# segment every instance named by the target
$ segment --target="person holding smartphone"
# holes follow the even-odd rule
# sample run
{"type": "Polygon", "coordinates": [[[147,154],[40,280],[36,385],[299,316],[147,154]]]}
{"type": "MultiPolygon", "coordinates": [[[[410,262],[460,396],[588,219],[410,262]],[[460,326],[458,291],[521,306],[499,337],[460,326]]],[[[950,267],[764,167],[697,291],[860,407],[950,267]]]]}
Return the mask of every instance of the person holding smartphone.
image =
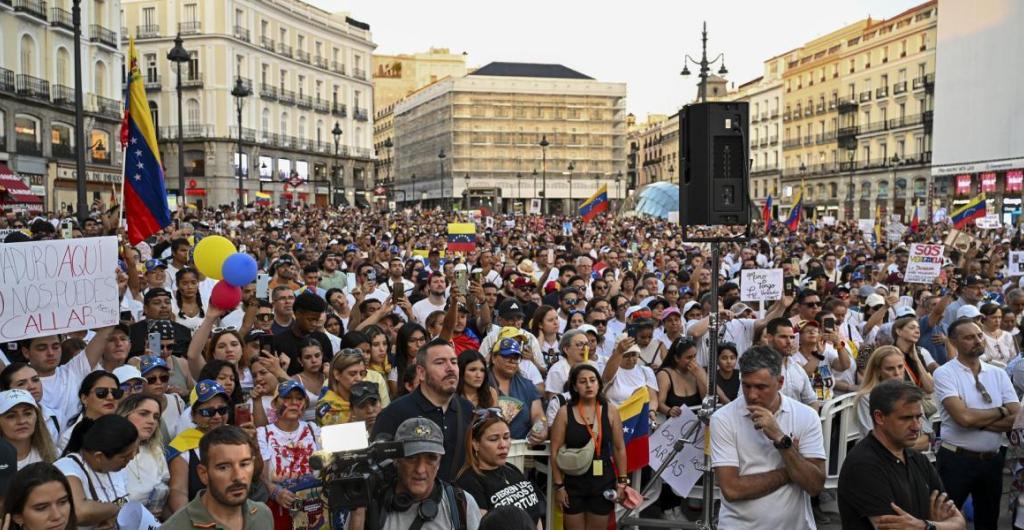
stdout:
{"type": "Polygon", "coordinates": [[[313,422],[304,421],[302,417],[309,404],[309,398],[300,381],[290,380],[277,385],[277,395],[272,401],[272,406],[277,418],[274,423],[257,429],[256,437],[264,465],[263,480],[270,492],[270,499],[267,503],[274,517],[274,529],[292,529],[293,525],[305,528],[307,521],[321,520],[322,507],[319,495],[318,481],[315,477],[308,460],[319,447],[319,427],[313,422]],[[302,487],[308,484],[313,487],[302,487]]]}

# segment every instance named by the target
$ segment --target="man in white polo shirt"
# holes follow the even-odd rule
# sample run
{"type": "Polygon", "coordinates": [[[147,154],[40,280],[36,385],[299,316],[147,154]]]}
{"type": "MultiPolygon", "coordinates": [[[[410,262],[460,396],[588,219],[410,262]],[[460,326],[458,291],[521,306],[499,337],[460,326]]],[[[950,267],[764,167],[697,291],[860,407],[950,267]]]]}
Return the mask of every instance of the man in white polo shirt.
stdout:
{"type": "Polygon", "coordinates": [[[825,455],[820,420],[815,410],[781,393],[783,382],[781,354],[769,346],[758,346],[747,351],[740,360],[742,395],[722,408],[711,417],[711,437],[712,465],[724,498],[719,512],[719,527],[731,529],[768,529],[806,530],[816,528],[810,500],[823,489],[825,477],[824,465],[825,455]]]}
{"type": "Polygon", "coordinates": [[[940,413],[942,442],[937,453],[936,467],[950,497],[961,510],[968,496],[972,496],[974,505],[974,527],[979,530],[997,528],[1003,480],[1002,470],[1006,453],[1002,445],[1004,434],[1011,429],[1019,408],[1019,402],[1007,373],[1003,370],[981,361],[980,356],[985,352],[985,340],[982,330],[972,319],[962,318],[955,321],[949,326],[947,334],[959,355],[937,369],[934,374],[934,394],[940,413]]]}

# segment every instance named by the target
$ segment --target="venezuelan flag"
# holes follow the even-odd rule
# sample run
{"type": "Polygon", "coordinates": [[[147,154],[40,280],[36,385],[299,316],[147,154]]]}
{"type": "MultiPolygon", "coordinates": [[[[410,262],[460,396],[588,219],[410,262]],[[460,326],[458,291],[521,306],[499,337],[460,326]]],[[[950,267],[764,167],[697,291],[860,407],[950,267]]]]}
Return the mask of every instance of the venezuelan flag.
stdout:
{"type": "Polygon", "coordinates": [[[124,208],[130,244],[135,245],[169,225],[171,220],[163,169],[154,126],[139,65],[138,55],[133,39],[129,38],[128,58],[130,66],[125,93],[125,112],[121,133],[121,142],[124,150],[123,171],[123,182],[124,208]]]}
{"type": "Polygon", "coordinates": [[[961,229],[971,221],[980,218],[985,217],[987,213],[986,208],[986,197],[985,193],[981,193],[969,202],[952,213],[951,219],[955,228],[961,229]]]}
{"type": "Polygon", "coordinates": [[[791,232],[795,232],[799,228],[802,206],[802,195],[803,187],[801,184],[801,187],[797,192],[796,196],[787,219],[785,223],[787,227],[791,232]]]}
{"type": "Polygon", "coordinates": [[[579,213],[585,222],[591,220],[600,213],[606,211],[608,208],[607,184],[604,184],[591,196],[579,206],[579,213]]]}
{"type": "Polygon", "coordinates": [[[882,229],[881,224],[882,220],[882,216],[879,203],[876,205],[875,220],[873,229],[875,240],[875,246],[881,244],[882,240],[882,229]]]}
{"type": "Polygon", "coordinates": [[[772,197],[770,193],[762,209],[762,219],[765,225],[766,233],[770,231],[772,226],[772,197]]]}
{"type": "Polygon", "coordinates": [[[271,202],[271,194],[267,192],[259,191],[255,195],[255,202],[260,205],[269,205],[271,202]]]}
{"type": "Polygon", "coordinates": [[[622,420],[627,457],[627,474],[648,465],[649,461],[649,437],[650,433],[649,400],[649,392],[646,386],[641,386],[619,406],[619,413],[622,420]]]}
{"type": "Polygon", "coordinates": [[[448,242],[447,249],[452,252],[473,252],[476,248],[476,227],[474,223],[448,223],[448,242]]]}

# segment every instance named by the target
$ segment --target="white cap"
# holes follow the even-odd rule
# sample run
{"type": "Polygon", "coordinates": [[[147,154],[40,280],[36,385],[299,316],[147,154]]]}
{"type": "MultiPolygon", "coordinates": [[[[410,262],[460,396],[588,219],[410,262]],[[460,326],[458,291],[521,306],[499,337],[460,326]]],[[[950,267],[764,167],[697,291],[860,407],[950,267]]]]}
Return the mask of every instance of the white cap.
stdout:
{"type": "Polygon", "coordinates": [[[969,305],[964,305],[958,308],[956,315],[956,319],[966,318],[970,318],[972,319],[981,316],[981,314],[979,310],[976,306],[967,304],[969,305]]]}
{"type": "Polygon", "coordinates": [[[134,379],[138,379],[142,380],[144,379],[139,369],[131,365],[126,364],[118,367],[113,370],[113,374],[117,379],[120,384],[124,384],[134,379]]]}
{"type": "Polygon", "coordinates": [[[908,316],[915,316],[916,314],[912,308],[902,305],[896,306],[895,310],[895,314],[896,318],[900,318],[908,316]]]}
{"type": "Polygon", "coordinates": [[[876,293],[873,293],[866,298],[865,303],[868,307],[873,307],[885,304],[885,299],[880,295],[876,293]]]}
{"type": "Polygon", "coordinates": [[[0,414],[4,414],[18,404],[26,404],[38,408],[38,406],[31,394],[27,391],[22,389],[12,389],[6,391],[0,392],[0,414]]]}
{"type": "Polygon", "coordinates": [[[590,332],[595,334],[599,334],[597,328],[594,326],[590,324],[583,324],[576,328],[578,330],[587,333],[585,332],[590,332]]]}

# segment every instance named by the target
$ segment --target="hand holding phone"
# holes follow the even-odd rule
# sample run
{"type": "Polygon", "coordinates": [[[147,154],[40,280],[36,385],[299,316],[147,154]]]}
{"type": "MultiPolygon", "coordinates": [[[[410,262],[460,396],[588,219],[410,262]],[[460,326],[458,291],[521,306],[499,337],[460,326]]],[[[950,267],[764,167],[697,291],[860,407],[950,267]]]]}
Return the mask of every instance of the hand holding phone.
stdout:
{"type": "Polygon", "coordinates": [[[147,343],[149,351],[151,355],[159,355],[162,353],[161,340],[161,334],[158,332],[152,332],[148,334],[148,339],[147,343]]]}
{"type": "Polygon", "coordinates": [[[234,425],[241,426],[252,422],[252,414],[251,405],[248,403],[240,403],[235,405],[234,411],[235,413],[235,420],[234,425]]]}

